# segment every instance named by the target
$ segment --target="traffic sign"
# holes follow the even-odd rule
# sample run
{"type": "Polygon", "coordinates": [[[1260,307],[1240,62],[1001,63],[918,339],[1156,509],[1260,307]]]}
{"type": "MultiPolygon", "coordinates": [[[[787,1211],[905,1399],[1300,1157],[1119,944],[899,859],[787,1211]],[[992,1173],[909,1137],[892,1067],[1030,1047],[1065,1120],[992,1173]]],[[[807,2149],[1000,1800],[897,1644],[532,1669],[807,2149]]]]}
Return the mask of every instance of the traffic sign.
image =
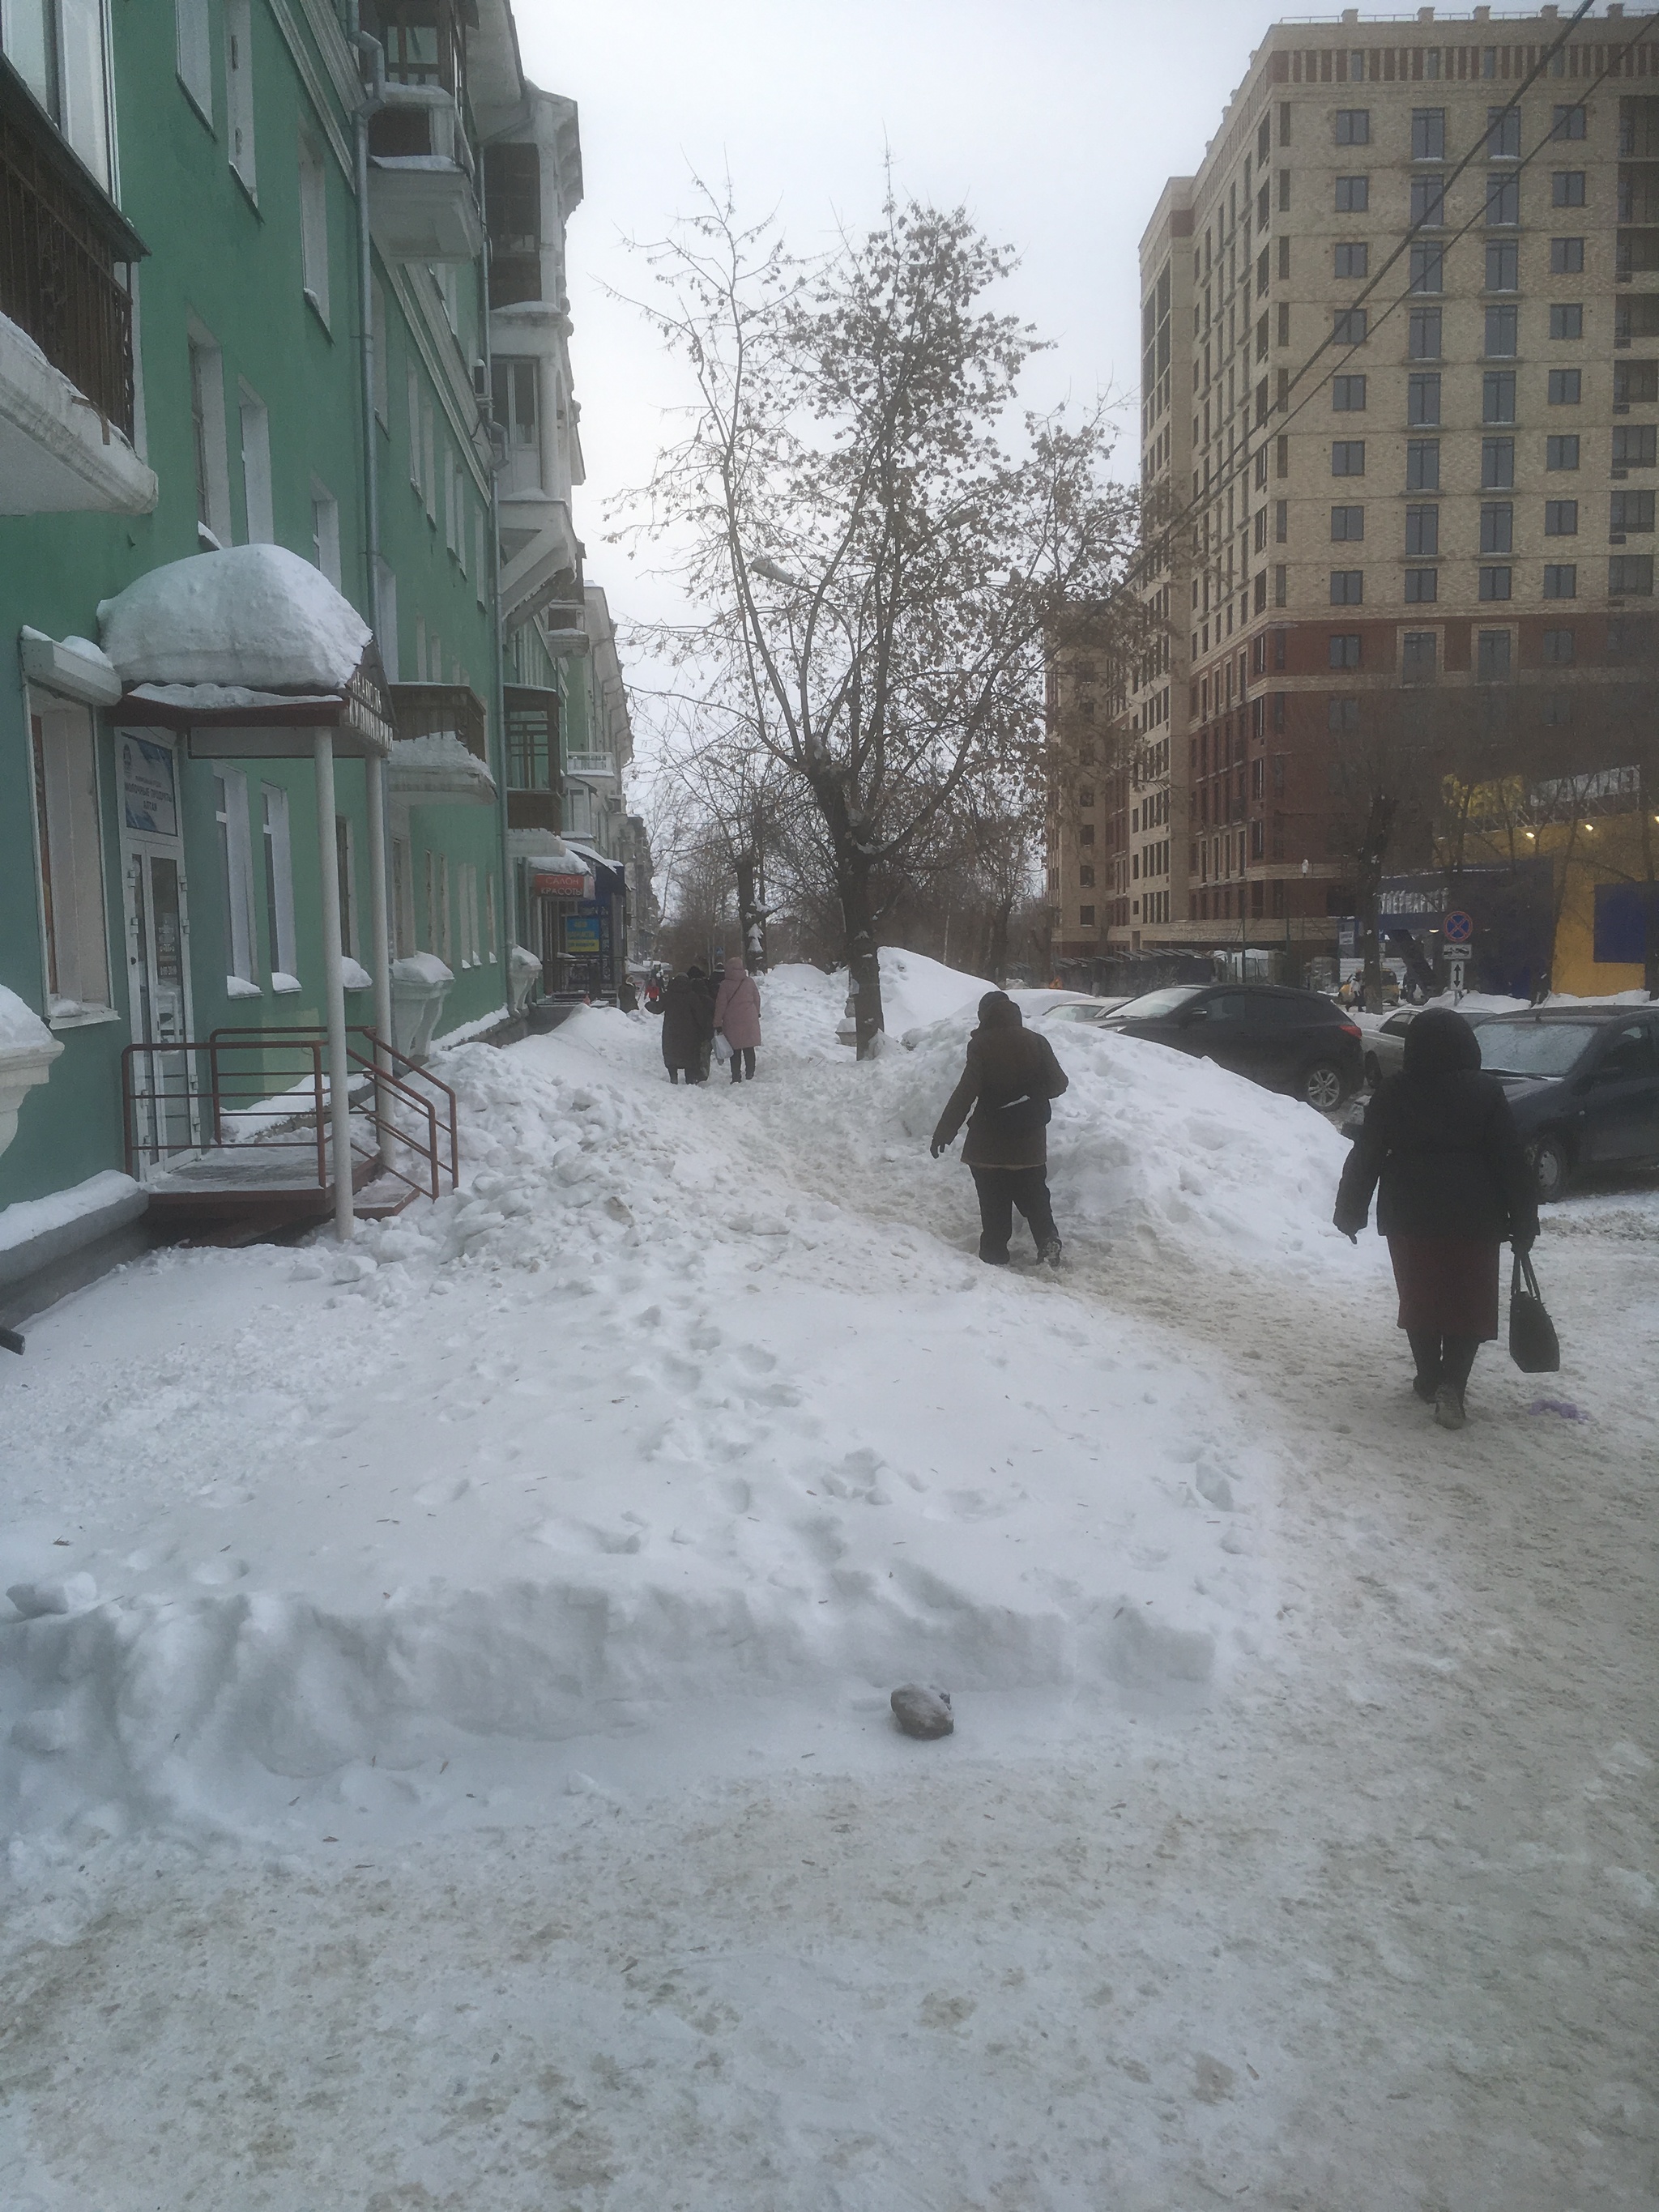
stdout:
{"type": "Polygon", "coordinates": [[[1474,923],[1471,915],[1465,910],[1453,910],[1444,915],[1443,925],[1443,935],[1449,943],[1455,945],[1467,945],[1471,942],[1474,932],[1474,923]]]}

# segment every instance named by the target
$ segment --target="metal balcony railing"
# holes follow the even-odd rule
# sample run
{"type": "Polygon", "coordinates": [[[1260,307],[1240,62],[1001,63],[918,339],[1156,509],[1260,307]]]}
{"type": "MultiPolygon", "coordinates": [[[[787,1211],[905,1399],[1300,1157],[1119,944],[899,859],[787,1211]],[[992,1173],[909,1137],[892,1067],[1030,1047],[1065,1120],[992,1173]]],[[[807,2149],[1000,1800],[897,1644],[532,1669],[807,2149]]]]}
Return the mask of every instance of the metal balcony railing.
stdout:
{"type": "Polygon", "coordinates": [[[21,327],[104,420],[131,437],[134,428],[135,388],[130,296],[114,270],[145,255],[146,248],[75,157],[13,70],[0,57],[0,313],[21,327]]]}

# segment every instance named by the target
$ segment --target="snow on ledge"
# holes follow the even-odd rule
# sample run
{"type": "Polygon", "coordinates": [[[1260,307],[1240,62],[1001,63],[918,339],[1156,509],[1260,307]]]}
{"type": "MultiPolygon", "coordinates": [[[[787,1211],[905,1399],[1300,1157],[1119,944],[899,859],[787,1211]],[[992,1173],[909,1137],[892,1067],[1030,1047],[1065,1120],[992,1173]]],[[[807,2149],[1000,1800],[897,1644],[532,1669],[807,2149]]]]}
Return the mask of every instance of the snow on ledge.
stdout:
{"type": "Polygon", "coordinates": [[[338,693],[357,672],[371,639],[369,626],[320,571],[287,548],[258,543],[191,556],[153,569],[98,608],[103,647],[125,684],[216,684],[289,693],[338,693]]]}

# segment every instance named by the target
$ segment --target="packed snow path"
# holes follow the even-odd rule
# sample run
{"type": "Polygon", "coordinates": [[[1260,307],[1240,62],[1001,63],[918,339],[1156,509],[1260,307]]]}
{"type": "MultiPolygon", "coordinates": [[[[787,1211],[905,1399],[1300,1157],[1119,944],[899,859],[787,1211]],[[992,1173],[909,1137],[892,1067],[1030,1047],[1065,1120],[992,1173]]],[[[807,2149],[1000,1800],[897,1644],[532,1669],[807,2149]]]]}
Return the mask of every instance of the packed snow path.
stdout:
{"type": "Polygon", "coordinates": [[[1539,1255],[1569,1363],[1546,1387],[1592,1420],[1528,1413],[1540,1387],[1484,1353],[1464,1434],[1444,1438],[1409,1398],[1377,1249],[1328,1238],[1329,1131],[1224,1076],[1056,1035],[1075,1083],[1054,1132],[1066,1275],[989,1277],[973,1261],[969,1178],[921,1142],[962,1026],[864,1070],[836,1054],[826,988],[776,977],[759,1085],[671,1092],[647,1026],[598,1016],[516,1054],[464,1053],[473,1190],[396,1225],[363,1253],[172,1256],[105,1284],[41,1323],[5,1384],[5,1578],[69,1609],[0,1628],[12,1869],[0,2063],[0,2203],[60,2208],[780,2208],[868,2212],[1243,2203],[1555,2212],[1654,2202],[1651,1547],[1658,1206],[1635,1190],[1557,1208],[1539,1255]],[[887,1726],[884,1689],[915,1673],[955,1689],[957,1735],[915,1746],[887,1726]]]}

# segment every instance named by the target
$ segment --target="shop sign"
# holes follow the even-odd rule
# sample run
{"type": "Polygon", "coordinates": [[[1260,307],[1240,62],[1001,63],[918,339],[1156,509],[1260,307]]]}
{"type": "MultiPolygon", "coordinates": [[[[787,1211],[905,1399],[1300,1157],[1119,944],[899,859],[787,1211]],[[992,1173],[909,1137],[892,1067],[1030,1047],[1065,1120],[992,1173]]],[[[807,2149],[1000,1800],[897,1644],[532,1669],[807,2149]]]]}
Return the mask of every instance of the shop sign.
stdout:
{"type": "Polygon", "coordinates": [[[123,737],[121,761],[125,823],[128,830],[173,838],[179,835],[174,758],[171,747],[156,744],[129,733],[123,737]]]}
{"type": "Polygon", "coordinates": [[[537,870],[532,876],[532,892],[538,896],[580,899],[586,896],[590,888],[589,878],[583,873],[568,874],[537,870]]]}
{"type": "Polygon", "coordinates": [[[563,924],[566,953],[573,957],[598,959],[602,951],[601,919],[597,915],[570,915],[565,917],[563,924]]]}

